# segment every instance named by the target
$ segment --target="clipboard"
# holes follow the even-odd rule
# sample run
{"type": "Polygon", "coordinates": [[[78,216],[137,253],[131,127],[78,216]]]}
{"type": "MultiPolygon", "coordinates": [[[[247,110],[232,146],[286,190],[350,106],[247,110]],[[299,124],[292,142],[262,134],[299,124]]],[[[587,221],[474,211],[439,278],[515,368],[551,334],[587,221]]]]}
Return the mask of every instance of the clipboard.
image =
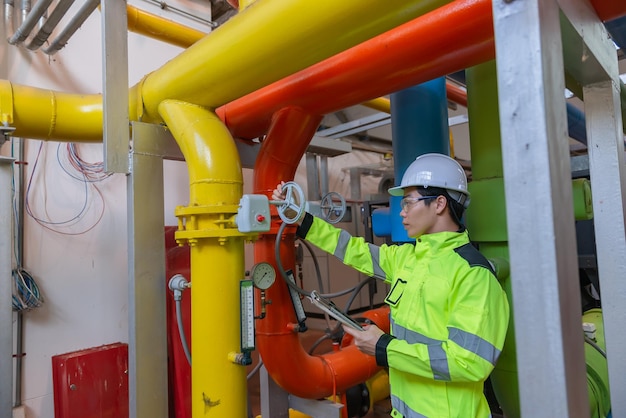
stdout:
{"type": "Polygon", "coordinates": [[[312,290],[309,298],[313,304],[328,314],[335,319],[343,324],[348,326],[356,330],[362,331],[364,330],[360,323],[355,320],[343,312],[331,301],[322,297],[318,294],[316,290],[312,290]]]}

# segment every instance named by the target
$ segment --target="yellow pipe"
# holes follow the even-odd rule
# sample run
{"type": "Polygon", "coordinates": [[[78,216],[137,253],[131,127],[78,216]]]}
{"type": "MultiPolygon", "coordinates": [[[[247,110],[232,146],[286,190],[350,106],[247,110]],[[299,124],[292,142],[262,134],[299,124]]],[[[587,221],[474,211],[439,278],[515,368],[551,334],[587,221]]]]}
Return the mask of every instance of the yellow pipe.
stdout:
{"type": "Polygon", "coordinates": [[[306,0],[289,1],[267,1],[255,3],[239,13],[219,28],[146,77],[142,91],[144,114],[148,119],[157,118],[157,105],[164,99],[177,99],[211,108],[215,108],[307,67],[449,2],[445,0],[393,0],[382,2],[378,0],[320,0],[313,2],[306,0]]]}
{"type": "Polygon", "coordinates": [[[127,5],[127,10],[128,30],[138,34],[142,35],[165,42],[184,48],[188,47],[208,34],[194,29],[139,9],[131,5],[127,5]]]}
{"type": "Polygon", "coordinates": [[[391,113],[390,106],[390,100],[386,98],[382,97],[374,99],[361,103],[364,106],[368,107],[372,109],[377,110],[382,112],[391,113]]]}
{"type": "Polygon", "coordinates": [[[3,122],[15,127],[14,136],[51,140],[61,140],[69,142],[79,142],[102,141],[102,97],[98,95],[82,95],[61,93],[50,90],[17,85],[4,80],[0,80],[0,114],[3,122]]]}
{"type": "MultiPolygon", "coordinates": [[[[384,2],[377,0],[346,0],[339,2],[328,0],[295,0],[259,2],[240,12],[219,28],[201,39],[159,69],[145,76],[129,93],[129,119],[152,123],[162,123],[157,107],[163,100],[174,99],[210,108],[215,108],[298,71],[449,2],[449,0],[392,0],[384,2]]],[[[8,95],[14,98],[0,102],[0,115],[16,114],[13,124],[23,137],[41,139],[71,141],[102,141],[102,95],[74,95],[13,85],[5,83],[0,86],[0,97],[8,95]],[[62,106],[65,113],[57,116],[57,106],[62,106]],[[25,92],[29,94],[25,99],[14,96],[25,92]]]]}
{"type": "Polygon", "coordinates": [[[159,110],[180,147],[188,166],[190,185],[190,199],[188,207],[175,209],[179,220],[179,229],[176,234],[177,242],[190,244],[191,273],[192,387],[191,393],[192,413],[193,418],[245,417],[247,413],[246,398],[246,368],[231,361],[232,353],[240,352],[240,303],[239,282],[244,276],[244,237],[239,233],[231,220],[235,213],[243,191],[243,177],[237,149],[233,139],[228,130],[214,113],[202,107],[178,101],[167,100],[160,103],[159,110]]]}

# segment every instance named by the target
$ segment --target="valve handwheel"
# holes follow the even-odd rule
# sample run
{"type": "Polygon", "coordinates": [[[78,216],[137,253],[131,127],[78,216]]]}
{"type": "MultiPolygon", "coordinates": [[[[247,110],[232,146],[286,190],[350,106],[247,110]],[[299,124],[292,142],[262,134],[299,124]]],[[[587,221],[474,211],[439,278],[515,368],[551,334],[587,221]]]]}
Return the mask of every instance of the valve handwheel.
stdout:
{"type": "Polygon", "coordinates": [[[340,221],[344,217],[346,210],[346,202],[344,197],[340,194],[336,192],[329,192],[322,198],[321,203],[321,212],[324,219],[329,223],[334,224],[340,221]]]}
{"type": "Polygon", "coordinates": [[[277,206],[278,213],[281,220],[287,224],[293,224],[297,222],[303,214],[305,209],[305,199],[303,189],[296,183],[292,181],[286,183],[282,186],[282,190],[285,195],[285,200],[277,206]]]}

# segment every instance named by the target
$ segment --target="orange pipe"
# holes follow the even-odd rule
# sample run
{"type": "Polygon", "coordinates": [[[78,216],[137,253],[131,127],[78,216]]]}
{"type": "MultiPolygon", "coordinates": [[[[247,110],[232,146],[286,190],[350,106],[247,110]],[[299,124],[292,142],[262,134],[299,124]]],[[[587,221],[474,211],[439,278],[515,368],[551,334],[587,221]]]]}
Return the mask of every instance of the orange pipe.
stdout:
{"type": "MultiPolygon", "coordinates": [[[[353,345],[344,348],[340,351],[320,356],[311,356],[302,348],[298,334],[293,331],[293,326],[297,322],[286,283],[280,281],[266,291],[266,297],[273,302],[267,306],[266,317],[256,323],[256,344],[265,366],[276,383],[288,392],[300,397],[313,398],[322,398],[344,390],[366,380],[378,370],[374,358],[363,354],[353,345]]],[[[308,113],[298,108],[293,107],[279,110],[272,118],[271,125],[266,138],[262,145],[255,165],[254,192],[269,195],[279,181],[293,178],[298,165],[310,141],[321,121],[321,116],[308,113]]],[[[275,265],[276,224],[269,234],[262,235],[254,246],[255,262],[266,261],[275,265]]],[[[294,229],[291,227],[285,230],[280,246],[281,260],[285,269],[293,269],[295,264],[294,237],[294,229]]],[[[386,315],[370,312],[372,319],[376,318],[382,327],[388,327],[388,310],[386,315]],[[385,322],[379,318],[387,318],[385,322]]]]}
{"type": "Polygon", "coordinates": [[[255,138],[266,132],[273,113],[287,104],[303,108],[311,113],[325,115],[380,96],[488,61],[495,57],[491,4],[491,0],[456,0],[409,22],[301,71],[240,98],[217,109],[217,114],[229,127],[234,136],[248,139],[255,138]],[[415,42],[415,39],[428,39],[428,42],[415,42]],[[327,100],[332,93],[333,100],[327,100]]]}
{"type": "Polygon", "coordinates": [[[590,2],[592,6],[595,10],[599,17],[601,21],[605,22],[616,19],[621,17],[626,16],[626,2],[618,0],[591,0],[590,2]]]}
{"type": "Polygon", "coordinates": [[[447,96],[448,100],[449,100],[465,107],[467,107],[467,93],[465,89],[450,83],[446,83],[446,88],[447,96]]]}

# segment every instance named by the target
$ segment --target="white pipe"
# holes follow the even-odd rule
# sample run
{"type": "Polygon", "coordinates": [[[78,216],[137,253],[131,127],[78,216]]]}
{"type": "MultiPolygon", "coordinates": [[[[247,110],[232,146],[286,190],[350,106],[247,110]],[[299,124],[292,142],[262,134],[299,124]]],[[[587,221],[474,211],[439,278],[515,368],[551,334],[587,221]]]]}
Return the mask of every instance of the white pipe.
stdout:
{"type": "MultiPolygon", "coordinates": [[[[27,14],[24,21],[9,40],[10,45],[15,45],[22,42],[27,38],[38,21],[47,11],[48,6],[51,4],[52,0],[39,0],[31,12],[27,14]]],[[[22,8],[22,14],[25,15],[25,10],[22,8]]],[[[27,2],[24,0],[23,5],[27,2]]]]}
{"type": "Polygon", "coordinates": [[[21,10],[19,24],[18,22],[18,27],[25,21],[31,9],[31,0],[22,0],[20,10],[21,10]]]}
{"type": "Polygon", "coordinates": [[[63,48],[71,37],[100,4],[100,0],[89,0],[83,4],[75,16],[70,21],[57,37],[51,42],[49,46],[43,49],[43,52],[49,55],[53,55],[58,51],[63,48]]]}
{"type": "Polygon", "coordinates": [[[52,32],[67,12],[74,2],[74,0],[60,0],[48,18],[27,46],[28,49],[35,50],[39,48],[49,37],[52,32]]]}
{"type": "Polygon", "coordinates": [[[13,17],[14,5],[14,0],[4,0],[4,17],[5,31],[5,35],[7,39],[14,33],[13,17]]]}

